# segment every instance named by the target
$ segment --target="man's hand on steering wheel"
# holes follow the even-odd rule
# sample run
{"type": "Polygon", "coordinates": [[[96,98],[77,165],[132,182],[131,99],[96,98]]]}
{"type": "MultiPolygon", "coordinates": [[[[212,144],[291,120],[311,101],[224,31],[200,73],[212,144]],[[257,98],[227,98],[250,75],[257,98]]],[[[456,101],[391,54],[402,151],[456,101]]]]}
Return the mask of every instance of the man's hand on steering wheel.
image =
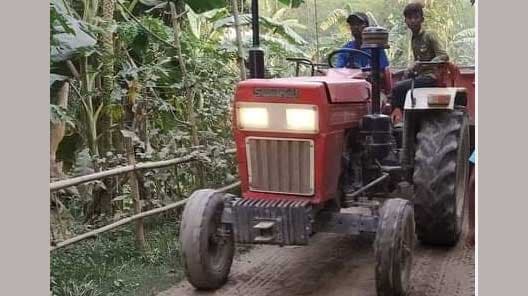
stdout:
{"type": "Polygon", "coordinates": [[[347,48],[342,48],[332,51],[328,56],[328,63],[329,67],[334,68],[335,68],[335,66],[332,61],[333,60],[332,58],[337,54],[343,53],[347,53],[349,59],[352,58],[352,62],[350,60],[348,64],[352,64],[350,63],[353,62],[353,57],[357,55],[362,55],[370,59],[372,58],[371,55],[363,51],[357,49],[347,48]]]}

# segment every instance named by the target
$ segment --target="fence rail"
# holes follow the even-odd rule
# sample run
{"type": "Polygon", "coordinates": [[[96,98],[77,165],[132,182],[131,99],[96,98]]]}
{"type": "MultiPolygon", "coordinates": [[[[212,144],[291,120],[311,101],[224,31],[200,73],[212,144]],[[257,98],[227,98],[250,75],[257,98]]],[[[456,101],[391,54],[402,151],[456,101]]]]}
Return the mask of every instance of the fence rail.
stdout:
{"type": "MultiPolygon", "coordinates": [[[[161,161],[137,163],[111,169],[104,171],[54,182],[50,182],[50,192],[52,192],[65,188],[109,177],[147,169],[161,168],[199,160],[199,154],[195,152],[182,157],[161,161]]],[[[50,248],[50,252],[76,243],[130,223],[134,221],[139,221],[136,223],[141,223],[140,219],[165,212],[172,209],[179,208],[185,205],[189,198],[187,198],[162,207],[139,213],[102,227],[52,245],[50,248]]],[[[225,192],[239,186],[241,181],[239,181],[215,190],[218,192],[225,192]]],[[[227,149],[221,154],[233,154],[237,149],[227,149]]]]}
{"type": "MultiPolygon", "coordinates": [[[[111,224],[105,226],[97,229],[72,238],[58,243],[50,248],[50,252],[73,244],[97,235],[111,230],[118,227],[132,222],[142,218],[158,214],[172,209],[179,208],[183,206],[188,202],[189,198],[184,199],[168,205],[128,217],[111,224]]],[[[214,190],[220,192],[225,192],[229,190],[237,187],[240,185],[240,181],[236,182],[221,188],[214,190]]]]}
{"type": "MultiPolygon", "coordinates": [[[[100,172],[95,173],[72,178],[58,181],[50,183],[50,191],[52,192],[69,187],[97,180],[104,178],[123,174],[135,171],[148,169],[161,168],[178,164],[185,163],[197,160],[198,154],[192,153],[183,157],[161,161],[138,163],[134,165],[129,165],[115,168],[100,172]]],[[[237,149],[228,149],[223,152],[225,154],[233,154],[237,149]]]]}

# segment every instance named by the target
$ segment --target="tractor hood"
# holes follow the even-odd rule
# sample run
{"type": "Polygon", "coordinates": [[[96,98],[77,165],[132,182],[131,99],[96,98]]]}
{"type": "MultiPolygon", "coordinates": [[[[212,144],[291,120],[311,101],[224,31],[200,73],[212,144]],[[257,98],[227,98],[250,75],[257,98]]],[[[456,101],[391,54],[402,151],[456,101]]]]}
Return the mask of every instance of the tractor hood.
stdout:
{"type": "Polygon", "coordinates": [[[258,100],[259,98],[278,99],[293,99],[298,98],[302,99],[307,97],[306,94],[319,90],[319,93],[323,96],[327,95],[329,103],[348,103],[365,102],[370,99],[371,87],[370,83],[362,79],[353,79],[335,75],[337,76],[320,76],[298,77],[267,79],[250,79],[240,82],[237,87],[237,98],[253,99],[258,100]]]}

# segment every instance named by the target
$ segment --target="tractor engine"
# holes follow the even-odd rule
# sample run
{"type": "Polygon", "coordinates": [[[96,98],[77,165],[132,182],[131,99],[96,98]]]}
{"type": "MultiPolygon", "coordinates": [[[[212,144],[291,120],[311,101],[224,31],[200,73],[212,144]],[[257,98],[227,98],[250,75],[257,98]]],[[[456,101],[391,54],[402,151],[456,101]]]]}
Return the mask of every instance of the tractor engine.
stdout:
{"type": "Polygon", "coordinates": [[[395,142],[392,131],[390,117],[377,114],[371,114],[364,116],[361,126],[361,130],[362,166],[362,184],[359,185],[367,184],[378,178],[382,175],[382,168],[388,165],[398,165],[398,155],[395,142]]]}

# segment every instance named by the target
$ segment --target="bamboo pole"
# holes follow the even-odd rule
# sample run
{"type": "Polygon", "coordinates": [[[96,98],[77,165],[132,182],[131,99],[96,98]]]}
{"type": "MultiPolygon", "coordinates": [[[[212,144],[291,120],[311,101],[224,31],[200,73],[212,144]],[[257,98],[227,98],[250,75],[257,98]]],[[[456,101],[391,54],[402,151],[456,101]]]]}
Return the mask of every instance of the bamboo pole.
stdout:
{"type": "Polygon", "coordinates": [[[152,162],[139,163],[135,165],[128,165],[96,173],[64,180],[54,182],[50,184],[50,191],[54,191],[84,183],[108,177],[117,175],[124,174],[137,170],[159,168],[165,167],[177,164],[185,163],[196,159],[196,154],[191,154],[186,156],[169,160],[162,161],[152,162]]]}
{"type": "MultiPolygon", "coordinates": [[[[67,240],[61,242],[51,247],[50,252],[54,251],[67,246],[97,235],[103,233],[121,226],[146,217],[155,215],[173,209],[181,207],[190,199],[186,197],[186,199],[170,204],[166,206],[155,209],[137,214],[97,229],[83,234],[67,240]]],[[[218,192],[225,192],[229,190],[240,186],[240,181],[236,182],[221,188],[215,190],[218,192]]]]}
{"type": "MultiPolygon", "coordinates": [[[[195,153],[192,153],[187,156],[161,161],[137,163],[136,166],[130,165],[119,167],[104,171],[82,176],[72,178],[54,182],[50,183],[50,190],[51,192],[88,182],[112,176],[129,173],[129,172],[137,170],[153,169],[166,167],[174,165],[188,162],[193,161],[197,159],[195,153]]],[[[233,148],[224,151],[224,154],[231,154],[237,150],[233,148]]]]}

